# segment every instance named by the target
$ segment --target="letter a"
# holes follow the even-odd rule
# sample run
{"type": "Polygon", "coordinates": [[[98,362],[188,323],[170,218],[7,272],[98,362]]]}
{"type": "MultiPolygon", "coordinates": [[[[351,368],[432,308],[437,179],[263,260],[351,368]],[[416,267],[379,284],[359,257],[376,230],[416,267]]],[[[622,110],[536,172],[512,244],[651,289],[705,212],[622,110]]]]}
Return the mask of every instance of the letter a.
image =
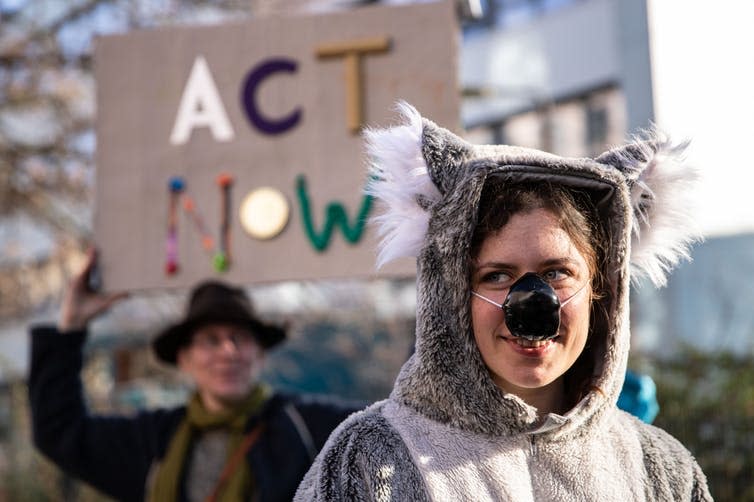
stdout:
{"type": "Polygon", "coordinates": [[[197,127],[209,127],[214,139],[222,142],[234,139],[234,132],[231,125],[205,58],[201,55],[196,58],[182,96],[175,122],[170,138],[170,143],[174,145],[186,144],[193,129],[197,127]]]}

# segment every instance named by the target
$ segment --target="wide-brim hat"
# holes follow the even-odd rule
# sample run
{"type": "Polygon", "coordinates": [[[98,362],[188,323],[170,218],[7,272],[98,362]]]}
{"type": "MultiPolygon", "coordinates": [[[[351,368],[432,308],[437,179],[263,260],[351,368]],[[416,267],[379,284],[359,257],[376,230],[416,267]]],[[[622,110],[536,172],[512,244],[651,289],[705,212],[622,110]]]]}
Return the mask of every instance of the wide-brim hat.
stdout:
{"type": "Polygon", "coordinates": [[[268,349],[283,341],[286,336],[285,328],[264,322],[255,315],[251,301],[242,289],[214,280],[199,283],[192,291],[186,314],[182,320],[162,330],[153,340],[152,347],[157,358],[169,364],[176,364],[178,350],[189,343],[191,337],[196,329],[209,323],[219,323],[237,325],[249,330],[264,349],[268,349]]]}

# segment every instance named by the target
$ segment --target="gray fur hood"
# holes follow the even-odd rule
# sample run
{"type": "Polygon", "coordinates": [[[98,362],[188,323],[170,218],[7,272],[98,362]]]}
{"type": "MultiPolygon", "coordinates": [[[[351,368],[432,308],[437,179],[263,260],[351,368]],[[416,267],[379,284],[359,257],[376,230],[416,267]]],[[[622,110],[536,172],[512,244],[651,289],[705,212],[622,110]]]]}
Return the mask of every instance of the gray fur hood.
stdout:
{"type": "Polygon", "coordinates": [[[420,116],[415,109],[403,104],[404,124],[366,133],[372,166],[369,192],[382,202],[383,212],[375,219],[382,235],[379,263],[407,255],[417,259],[417,315],[415,352],[403,366],[390,397],[350,417],[335,430],[297,490],[295,501],[399,501],[616,500],[711,501],[704,474],[688,451],[668,434],[617,409],[616,403],[624,379],[629,348],[629,286],[632,278],[644,275],[660,286],[668,270],[684,257],[696,236],[687,211],[690,193],[687,184],[695,177],[680,161],[683,150],[654,133],[593,159],[568,159],[533,150],[506,146],[474,146],[420,116]],[[540,421],[535,409],[516,396],[505,393],[493,383],[473,337],[470,308],[471,246],[483,184],[492,175],[512,182],[546,180],[590,193],[609,244],[600,264],[606,285],[600,293],[604,317],[587,343],[594,362],[593,390],[565,415],[550,414],[540,421]]]}
{"type": "Polygon", "coordinates": [[[629,348],[629,283],[632,276],[647,275],[655,284],[664,285],[665,273],[688,253],[688,246],[696,237],[689,215],[688,185],[696,176],[681,163],[684,145],[674,145],[654,132],[594,159],[563,158],[540,151],[502,145],[472,145],[421,116],[409,105],[401,104],[405,125],[367,132],[368,150],[372,161],[370,193],[383,202],[384,212],[375,218],[382,236],[379,264],[401,256],[417,257],[417,319],[415,352],[402,369],[391,397],[433,420],[473,432],[498,436],[531,430],[537,420],[536,411],[516,396],[503,393],[492,381],[474,341],[470,317],[470,242],[476,222],[478,204],[485,180],[491,173],[511,181],[547,180],[590,192],[609,240],[608,255],[603,265],[608,289],[603,305],[610,320],[602,341],[592,340],[597,375],[594,383],[602,392],[593,392],[572,411],[557,432],[558,436],[581,432],[584,422],[596,422],[605,411],[614,407],[623,384],[629,348]]]}

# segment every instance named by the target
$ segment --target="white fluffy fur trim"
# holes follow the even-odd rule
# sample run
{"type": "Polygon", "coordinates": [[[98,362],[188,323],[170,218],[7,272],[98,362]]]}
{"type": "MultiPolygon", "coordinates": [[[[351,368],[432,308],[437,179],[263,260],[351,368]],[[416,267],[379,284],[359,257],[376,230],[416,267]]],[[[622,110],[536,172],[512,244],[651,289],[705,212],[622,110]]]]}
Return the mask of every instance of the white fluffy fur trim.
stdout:
{"type": "Polygon", "coordinates": [[[623,166],[629,178],[635,179],[631,189],[633,212],[633,232],[631,258],[632,278],[648,277],[656,287],[665,286],[667,273],[683,259],[690,259],[690,246],[701,239],[701,234],[693,219],[694,199],[694,186],[698,178],[698,173],[684,163],[684,154],[689,142],[674,144],[666,137],[655,130],[645,132],[643,140],[630,145],[642,151],[640,156],[648,160],[642,162],[631,156],[624,158],[623,166]]]}
{"type": "Polygon", "coordinates": [[[365,135],[370,164],[370,179],[366,192],[382,202],[383,212],[371,219],[377,226],[378,234],[381,238],[377,262],[378,268],[388,262],[401,257],[416,257],[421,250],[428,227],[429,215],[426,209],[427,205],[440,198],[440,193],[429,177],[426,163],[422,154],[422,118],[416,109],[404,102],[399,102],[397,107],[404,119],[406,124],[390,128],[365,131],[365,135]],[[420,199],[426,203],[420,204],[420,199]]]}

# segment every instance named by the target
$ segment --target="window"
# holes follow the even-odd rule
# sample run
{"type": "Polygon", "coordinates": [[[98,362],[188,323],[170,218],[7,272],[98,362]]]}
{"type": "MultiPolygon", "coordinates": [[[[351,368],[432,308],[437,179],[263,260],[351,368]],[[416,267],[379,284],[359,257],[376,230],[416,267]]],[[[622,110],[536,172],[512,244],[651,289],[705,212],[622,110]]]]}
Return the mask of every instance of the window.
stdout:
{"type": "Polygon", "coordinates": [[[608,132],[608,110],[602,106],[596,107],[588,104],[586,112],[586,121],[587,143],[589,145],[602,145],[607,142],[608,132]]]}

